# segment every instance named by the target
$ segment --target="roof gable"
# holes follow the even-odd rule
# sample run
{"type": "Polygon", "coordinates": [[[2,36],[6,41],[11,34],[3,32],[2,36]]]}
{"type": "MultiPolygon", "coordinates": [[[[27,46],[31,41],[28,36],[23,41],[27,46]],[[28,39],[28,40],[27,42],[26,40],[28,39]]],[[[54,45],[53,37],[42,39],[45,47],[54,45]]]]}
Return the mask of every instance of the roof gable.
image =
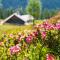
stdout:
{"type": "Polygon", "coordinates": [[[29,15],[22,15],[15,13],[13,13],[13,14],[6,18],[2,23],[2,24],[6,22],[8,20],[14,16],[15,16],[20,19],[24,21],[25,22],[30,21],[28,20],[33,20],[34,19],[33,16],[29,15]]]}

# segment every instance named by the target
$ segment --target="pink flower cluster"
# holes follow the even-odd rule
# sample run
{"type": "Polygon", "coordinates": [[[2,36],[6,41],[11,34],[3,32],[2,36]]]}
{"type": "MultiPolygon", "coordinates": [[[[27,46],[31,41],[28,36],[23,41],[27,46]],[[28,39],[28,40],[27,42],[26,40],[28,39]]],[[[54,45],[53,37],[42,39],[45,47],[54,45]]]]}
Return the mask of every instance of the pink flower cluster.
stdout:
{"type": "Polygon", "coordinates": [[[47,30],[49,30],[54,29],[54,25],[49,23],[49,21],[48,23],[47,21],[43,23],[43,28],[47,30]]]}
{"type": "Polygon", "coordinates": [[[17,45],[10,48],[10,50],[11,54],[14,54],[19,52],[20,50],[21,52],[21,48],[17,45]]]}
{"type": "MultiPolygon", "coordinates": [[[[41,31],[40,29],[40,32],[43,40],[45,40],[46,36],[46,31],[50,30],[54,30],[55,29],[60,30],[60,23],[58,23],[55,25],[50,23],[46,21],[47,22],[43,22],[43,24],[38,25],[37,28],[43,29],[45,29],[41,31]]],[[[38,31],[33,31],[35,32],[31,32],[27,37],[25,36],[24,35],[24,34],[20,36],[19,35],[18,41],[22,41],[21,40],[26,38],[25,42],[26,40],[26,44],[27,42],[29,44],[33,42],[34,38],[37,38],[38,34],[38,31]]],[[[11,55],[12,54],[13,54],[17,53],[21,50],[19,46],[17,45],[10,48],[11,55]]],[[[48,59],[46,60],[50,59],[51,60],[52,58],[52,57],[49,53],[47,56],[48,59]]],[[[13,38],[13,36],[14,35],[10,34],[10,37],[13,38]]],[[[1,46],[1,42],[0,44],[1,46]]]]}
{"type": "Polygon", "coordinates": [[[51,54],[47,54],[46,56],[46,60],[55,60],[55,59],[54,55],[51,54]]]}
{"type": "Polygon", "coordinates": [[[57,23],[56,25],[56,29],[60,30],[60,23],[57,23]]]}
{"type": "Polygon", "coordinates": [[[30,35],[30,36],[37,37],[38,36],[38,32],[34,31],[36,32],[32,32],[30,35]]]}
{"type": "Polygon", "coordinates": [[[33,40],[34,37],[35,39],[38,35],[38,32],[36,31],[34,32],[32,32],[27,38],[26,36],[26,41],[27,43],[31,43],[33,40]]]}
{"type": "Polygon", "coordinates": [[[41,33],[42,39],[45,39],[46,37],[46,32],[44,31],[42,32],[41,33]]]}
{"type": "Polygon", "coordinates": [[[32,42],[33,38],[32,36],[28,36],[26,39],[26,42],[30,44],[32,42]]]}
{"type": "Polygon", "coordinates": [[[56,23],[56,25],[52,24],[47,21],[44,21],[46,22],[42,22],[44,23],[37,26],[39,27],[35,27],[38,28],[48,30],[52,30],[56,29],[59,30],[60,28],[60,23],[56,23]]]}
{"type": "Polygon", "coordinates": [[[18,41],[20,41],[21,42],[23,38],[24,40],[25,36],[22,34],[21,34],[18,39],[18,41]]]}

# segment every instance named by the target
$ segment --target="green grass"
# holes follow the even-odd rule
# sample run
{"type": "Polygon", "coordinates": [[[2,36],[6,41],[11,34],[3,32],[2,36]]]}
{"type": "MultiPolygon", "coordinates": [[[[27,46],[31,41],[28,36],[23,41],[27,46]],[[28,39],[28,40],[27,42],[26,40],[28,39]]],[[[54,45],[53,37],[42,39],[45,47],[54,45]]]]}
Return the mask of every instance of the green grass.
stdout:
{"type": "MultiPolygon", "coordinates": [[[[5,33],[9,34],[12,33],[23,32],[25,30],[32,30],[33,26],[34,25],[22,25],[24,26],[12,25],[7,24],[3,25],[0,25],[0,37],[5,33]]],[[[36,19],[35,24],[40,24],[44,21],[40,20],[37,20],[36,19]]]]}
{"type": "Polygon", "coordinates": [[[21,32],[25,30],[31,30],[32,29],[32,25],[22,26],[10,25],[1,25],[0,28],[0,36],[5,33],[10,34],[10,33],[14,33],[21,32]]]}
{"type": "Polygon", "coordinates": [[[40,24],[44,22],[41,20],[35,20],[35,24],[40,24]]]}

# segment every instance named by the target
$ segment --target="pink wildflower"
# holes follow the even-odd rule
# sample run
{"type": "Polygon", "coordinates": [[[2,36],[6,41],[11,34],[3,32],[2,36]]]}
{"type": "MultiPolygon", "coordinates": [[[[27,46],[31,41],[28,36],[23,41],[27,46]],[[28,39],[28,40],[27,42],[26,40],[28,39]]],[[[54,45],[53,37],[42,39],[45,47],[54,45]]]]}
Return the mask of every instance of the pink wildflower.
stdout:
{"type": "Polygon", "coordinates": [[[56,25],[56,29],[60,29],[60,23],[57,23],[56,25]]]}
{"type": "Polygon", "coordinates": [[[34,37],[38,36],[38,32],[32,32],[32,34],[29,34],[34,37]]]}
{"type": "Polygon", "coordinates": [[[44,23],[44,28],[47,30],[49,30],[50,26],[50,24],[46,23],[44,23]]]}
{"type": "Polygon", "coordinates": [[[46,60],[55,60],[55,59],[54,55],[51,54],[47,54],[46,56],[46,60]]]}
{"type": "Polygon", "coordinates": [[[15,36],[12,34],[10,34],[9,37],[12,38],[15,36]]]}
{"type": "Polygon", "coordinates": [[[44,25],[44,29],[49,30],[54,29],[54,25],[49,23],[50,22],[44,22],[43,25],[44,25]]]}
{"type": "Polygon", "coordinates": [[[40,28],[44,28],[44,25],[42,24],[39,25],[40,28]]]}
{"type": "Polygon", "coordinates": [[[10,48],[11,55],[12,54],[18,53],[18,52],[22,49],[17,45],[10,48]]]}
{"type": "Polygon", "coordinates": [[[25,35],[21,35],[18,39],[18,41],[22,41],[23,38],[25,38],[25,35]]]}
{"type": "Polygon", "coordinates": [[[32,36],[28,36],[26,39],[26,40],[27,43],[31,43],[33,39],[33,37],[32,36]]]}
{"type": "Polygon", "coordinates": [[[42,38],[45,39],[46,37],[46,32],[44,30],[42,33],[41,31],[42,38]]]}
{"type": "Polygon", "coordinates": [[[55,25],[51,24],[50,27],[51,30],[54,30],[55,29],[55,25]]]}

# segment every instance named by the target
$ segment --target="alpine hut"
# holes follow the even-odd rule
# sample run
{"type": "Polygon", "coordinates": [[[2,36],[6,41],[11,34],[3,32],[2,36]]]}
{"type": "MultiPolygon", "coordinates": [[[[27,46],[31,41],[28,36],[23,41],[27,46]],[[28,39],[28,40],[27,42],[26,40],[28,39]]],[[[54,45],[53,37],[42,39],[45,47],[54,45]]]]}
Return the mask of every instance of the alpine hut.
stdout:
{"type": "Polygon", "coordinates": [[[34,16],[28,15],[21,15],[17,13],[13,13],[12,15],[8,17],[3,21],[2,20],[1,24],[9,23],[7,24],[12,24],[23,25],[26,24],[24,25],[31,24],[34,18],[32,17],[34,16]]]}

